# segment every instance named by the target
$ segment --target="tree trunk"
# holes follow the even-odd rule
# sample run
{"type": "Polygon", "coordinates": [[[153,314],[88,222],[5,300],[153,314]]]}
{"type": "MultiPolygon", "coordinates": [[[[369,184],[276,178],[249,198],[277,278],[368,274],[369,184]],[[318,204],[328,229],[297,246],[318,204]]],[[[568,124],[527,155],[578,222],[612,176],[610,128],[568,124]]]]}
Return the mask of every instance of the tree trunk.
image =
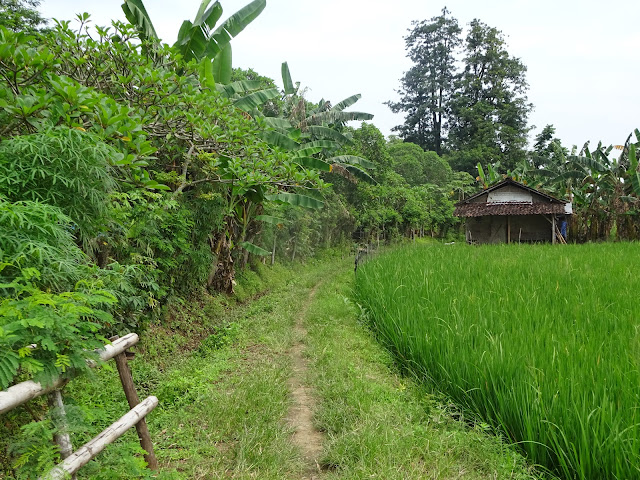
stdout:
{"type": "Polygon", "coordinates": [[[226,231],[220,233],[215,249],[214,253],[217,257],[217,262],[210,277],[209,287],[216,291],[232,294],[233,290],[235,274],[235,269],[231,245],[231,239],[234,235],[234,225],[232,217],[227,217],[226,222],[226,231]]]}
{"type": "Polygon", "coordinates": [[[225,234],[223,241],[222,246],[217,258],[217,262],[214,274],[212,279],[211,286],[215,291],[222,292],[229,294],[233,294],[233,288],[235,273],[235,268],[229,241],[225,234]]]}
{"type": "Polygon", "coordinates": [[[272,247],[271,260],[271,265],[274,265],[275,261],[276,244],[277,236],[276,232],[274,231],[273,243],[272,247]]]}

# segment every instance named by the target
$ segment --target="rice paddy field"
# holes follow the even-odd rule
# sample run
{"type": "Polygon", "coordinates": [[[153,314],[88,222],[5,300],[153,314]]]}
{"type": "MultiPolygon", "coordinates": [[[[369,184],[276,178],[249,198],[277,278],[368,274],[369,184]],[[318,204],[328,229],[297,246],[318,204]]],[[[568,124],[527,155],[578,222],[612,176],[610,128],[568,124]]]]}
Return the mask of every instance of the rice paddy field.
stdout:
{"type": "Polygon", "coordinates": [[[564,245],[411,246],[379,256],[357,270],[356,296],[375,332],[405,368],[448,398],[475,421],[488,423],[520,448],[531,461],[564,479],[640,479],[640,305],[637,298],[640,291],[640,243],[564,245]]]}

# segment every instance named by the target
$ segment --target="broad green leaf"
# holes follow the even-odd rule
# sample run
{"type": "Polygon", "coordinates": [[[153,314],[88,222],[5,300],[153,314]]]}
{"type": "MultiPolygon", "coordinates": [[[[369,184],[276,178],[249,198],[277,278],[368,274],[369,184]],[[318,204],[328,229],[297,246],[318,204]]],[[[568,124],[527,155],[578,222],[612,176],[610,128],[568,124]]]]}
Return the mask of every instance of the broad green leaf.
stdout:
{"type": "MultiPolygon", "coordinates": [[[[173,47],[179,51],[187,62],[193,59],[199,59],[204,56],[208,45],[208,40],[201,26],[195,26],[188,20],[184,20],[178,34],[178,38],[173,47]]],[[[212,55],[206,55],[212,58],[215,57],[212,55]]]]}
{"type": "Polygon", "coordinates": [[[312,157],[297,157],[294,161],[300,165],[306,168],[314,169],[322,171],[330,172],[332,169],[331,164],[316,158],[312,157]]]}
{"type": "Polygon", "coordinates": [[[267,215],[256,215],[255,219],[271,225],[282,225],[286,223],[286,220],[284,219],[273,216],[267,215]]]}
{"type": "Polygon", "coordinates": [[[299,146],[299,144],[287,136],[275,131],[271,130],[266,130],[262,132],[262,137],[269,145],[279,147],[285,150],[292,151],[296,150],[299,146]]]}
{"type": "Polygon", "coordinates": [[[353,165],[358,165],[364,168],[374,168],[375,164],[361,157],[356,156],[352,155],[340,155],[327,159],[327,162],[333,163],[353,165]]]}
{"type": "Polygon", "coordinates": [[[302,144],[300,149],[314,148],[331,149],[339,148],[341,146],[337,142],[329,140],[316,140],[302,144]]]}
{"type": "Polygon", "coordinates": [[[222,15],[223,11],[222,7],[217,0],[211,7],[207,9],[207,7],[212,0],[202,0],[201,4],[194,20],[194,25],[206,25],[208,29],[213,29],[218,21],[222,15]]]}
{"type": "Polygon", "coordinates": [[[283,62],[281,67],[281,71],[284,88],[284,92],[287,96],[295,93],[295,88],[293,83],[291,77],[289,69],[287,62],[283,62]]]}
{"type": "Polygon", "coordinates": [[[377,183],[370,175],[361,169],[353,165],[346,165],[345,167],[347,171],[348,171],[353,175],[360,180],[366,181],[366,182],[374,184],[377,183]]]}
{"type": "Polygon", "coordinates": [[[349,112],[329,110],[327,111],[312,115],[306,118],[306,122],[310,125],[318,125],[327,124],[344,123],[350,121],[358,121],[371,120],[374,116],[371,114],[360,112],[349,112]]]}
{"type": "Polygon", "coordinates": [[[271,252],[266,250],[251,243],[246,241],[239,243],[240,246],[251,253],[257,255],[262,256],[266,256],[271,255],[271,252]]]}
{"type": "Polygon", "coordinates": [[[352,144],[352,141],[344,135],[336,130],[328,127],[315,125],[308,126],[308,132],[320,139],[324,139],[331,140],[335,141],[343,145],[348,145],[352,144]]]}
{"type": "Polygon", "coordinates": [[[212,47],[214,46],[221,50],[225,45],[229,43],[232,38],[236,36],[260,14],[264,9],[266,5],[266,0],[255,0],[247,5],[230,17],[214,31],[210,38],[212,47]]]}
{"type": "Polygon", "coordinates": [[[296,206],[299,206],[307,208],[316,209],[322,208],[324,206],[324,202],[308,196],[294,193],[283,192],[278,194],[269,195],[265,196],[266,199],[272,201],[286,203],[296,206]]]}
{"type": "Polygon", "coordinates": [[[638,160],[637,156],[636,147],[634,144],[630,144],[629,147],[629,151],[628,156],[630,164],[630,171],[632,172],[636,172],[638,167],[638,160]]]}
{"type": "Polygon", "coordinates": [[[361,94],[355,94],[343,100],[334,106],[333,106],[331,110],[336,111],[341,111],[357,102],[361,97],[361,94]]]}
{"type": "Polygon", "coordinates": [[[636,195],[640,196],[640,172],[635,171],[631,173],[630,177],[631,183],[633,190],[636,195]]]}
{"type": "Polygon", "coordinates": [[[232,48],[230,44],[228,44],[214,57],[213,66],[214,76],[216,80],[222,84],[227,84],[230,82],[232,73],[232,48]]]}
{"type": "Polygon", "coordinates": [[[150,18],[142,1],[143,0],[125,0],[121,7],[127,19],[136,29],[143,40],[154,39],[158,39],[156,32],[150,18]]]}
{"type": "Polygon", "coordinates": [[[250,94],[235,101],[234,104],[237,108],[248,112],[254,109],[272,99],[277,98],[281,95],[277,88],[267,89],[258,91],[250,94]]]}
{"type": "Polygon", "coordinates": [[[276,117],[265,117],[264,119],[266,124],[275,129],[280,131],[285,132],[293,128],[291,124],[288,120],[276,117]]]}
{"type": "Polygon", "coordinates": [[[201,85],[205,86],[212,90],[216,87],[214,71],[214,64],[210,58],[206,57],[200,61],[199,67],[200,81],[201,85]]]}
{"type": "Polygon", "coordinates": [[[258,80],[253,80],[247,81],[243,80],[221,85],[222,84],[217,85],[217,89],[222,93],[228,98],[229,98],[236,94],[246,93],[257,89],[261,87],[261,82],[258,80]]]}
{"type": "Polygon", "coordinates": [[[602,172],[606,171],[605,166],[593,157],[590,152],[586,151],[586,156],[581,156],[571,155],[567,157],[567,160],[576,164],[587,168],[592,172],[602,172]]]}
{"type": "Polygon", "coordinates": [[[296,157],[300,157],[311,156],[316,154],[322,152],[323,148],[321,147],[314,147],[300,148],[300,146],[297,147],[299,148],[297,151],[293,152],[293,156],[296,157]]]}

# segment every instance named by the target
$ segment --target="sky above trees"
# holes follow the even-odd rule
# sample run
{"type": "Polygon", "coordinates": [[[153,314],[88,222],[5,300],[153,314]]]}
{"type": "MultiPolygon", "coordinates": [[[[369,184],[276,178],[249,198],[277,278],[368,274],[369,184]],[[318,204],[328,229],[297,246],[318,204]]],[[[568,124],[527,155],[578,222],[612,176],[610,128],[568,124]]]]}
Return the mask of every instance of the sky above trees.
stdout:
{"type": "MultiPolygon", "coordinates": [[[[401,77],[412,65],[406,55],[404,39],[412,20],[423,20],[438,15],[445,4],[466,30],[471,19],[478,18],[504,33],[509,53],[521,59],[528,69],[529,101],[535,106],[529,120],[536,134],[547,124],[555,124],[559,138],[567,145],[581,145],[586,141],[621,144],[632,130],[639,127],[637,116],[640,103],[635,87],[640,69],[637,57],[640,35],[634,23],[640,14],[640,3],[625,0],[599,1],[503,0],[484,2],[453,0],[443,3],[406,0],[391,3],[385,0],[324,0],[320,2],[285,0],[269,0],[266,10],[233,41],[234,66],[253,69],[280,82],[280,63],[288,61],[293,79],[308,88],[308,99],[316,101],[323,97],[337,102],[354,93],[363,93],[357,109],[375,114],[374,122],[385,135],[404,120],[401,114],[393,114],[383,102],[396,99],[401,77]]],[[[201,0],[184,0],[178,3],[167,0],[155,0],[146,4],[160,38],[172,44],[183,19],[193,19],[201,0]]],[[[81,10],[89,11],[97,24],[106,24],[113,18],[125,19],[119,1],[78,3],[72,0],[43,0],[41,10],[46,17],[69,19],[81,10]]],[[[240,9],[249,0],[221,0],[226,16],[240,9]]]]}

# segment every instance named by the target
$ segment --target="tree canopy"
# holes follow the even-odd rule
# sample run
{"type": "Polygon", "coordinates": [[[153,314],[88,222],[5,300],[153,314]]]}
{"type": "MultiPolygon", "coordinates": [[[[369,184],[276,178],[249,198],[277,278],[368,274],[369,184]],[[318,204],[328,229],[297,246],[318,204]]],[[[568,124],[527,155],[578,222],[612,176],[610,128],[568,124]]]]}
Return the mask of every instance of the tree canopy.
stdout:
{"type": "Polygon", "coordinates": [[[406,116],[403,124],[394,128],[404,140],[418,144],[424,149],[447,155],[453,168],[473,173],[478,162],[485,164],[498,162],[510,169],[525,156],[526,138],[528,131],[527,120],[531,105],[527,103],[526,68],[521,61],[508,53],[503,33],[477,19],[471,21],[465,39],[456,19],[450,16],[448,10],[444,9],[441,14],[426,21],[414,22],[406,41],[409,56],[414,64],[401,80],[400,101],[387,103],[394,112],[404,112],[406,116]]]}

